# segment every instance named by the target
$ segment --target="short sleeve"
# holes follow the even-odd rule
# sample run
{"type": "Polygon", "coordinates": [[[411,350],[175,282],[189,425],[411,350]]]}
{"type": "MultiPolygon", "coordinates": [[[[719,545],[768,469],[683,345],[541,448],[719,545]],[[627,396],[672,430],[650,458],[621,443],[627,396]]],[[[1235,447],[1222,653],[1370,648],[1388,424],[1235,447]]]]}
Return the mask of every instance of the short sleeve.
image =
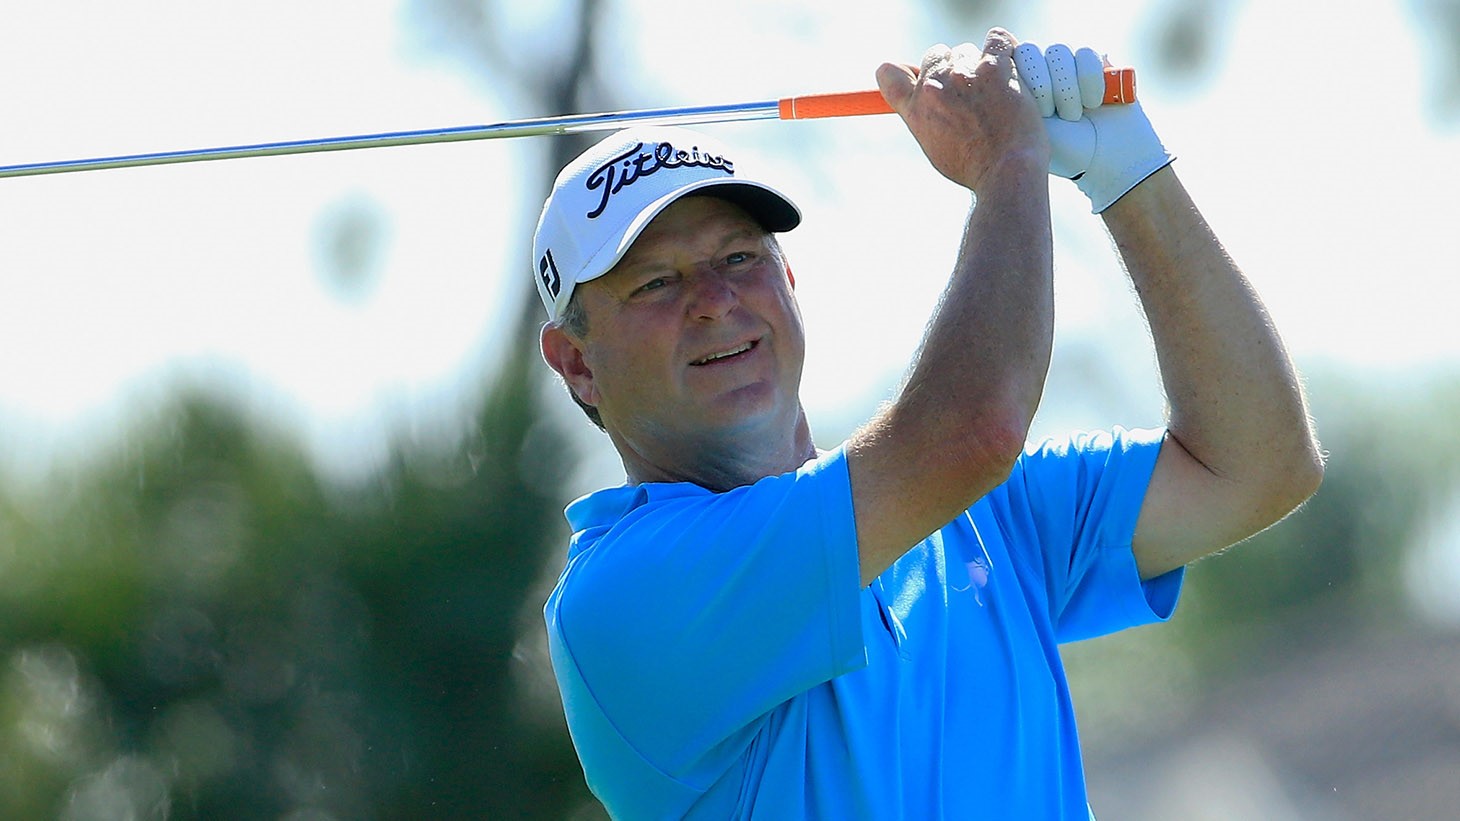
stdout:
{"type": "Polygon", "coordinates": [[[1164,437],[1164,431],[1115,429],[1111,432],[1079,433],[1067,441],[1049,440],[1026,450],[1011,475],[1003,501],[1015,537],[1012,544],[1038,552],[1030,561],[1043,570],[1051,617],[1059,641],[1073,641],[1169,618],[1175,607],[1185,571],[1180,569],[1145,582],[1140,579],[1132,549],[1135,527],[1164,437]]]}
{"type": "Polygon", "coordinates": [[[547,605],[550,640],[557,644],[554,656],[574,665],[583,692],[564,692],[565,701],[586,698],[638,755],[666,774],[680,776],[695,769],[708,751],[726,742],[778,704],[818,684],[866,664],[859,610],[859,575],[849,476],[843,451],[837,450],[796,471],[719,494],[689,485],[646,485],[624,489],[611,521],[580,533],[567,568],[547,605]]]}

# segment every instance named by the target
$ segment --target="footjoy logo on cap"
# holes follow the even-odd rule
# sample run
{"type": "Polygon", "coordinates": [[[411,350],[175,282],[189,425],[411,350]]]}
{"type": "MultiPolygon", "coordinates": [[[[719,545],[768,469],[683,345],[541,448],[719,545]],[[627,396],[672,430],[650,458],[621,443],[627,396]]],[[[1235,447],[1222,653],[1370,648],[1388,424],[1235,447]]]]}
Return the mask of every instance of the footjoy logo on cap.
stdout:
{"type": "Polygon", "coordinates": [[[539,274],[545,286],[554,299],[561,293],[561,277],[550,249],[545,252],[539,263],[539,274]]]}
{"type": "Polygon", "coordinates": [[[611,159],[591,172],[586,178],[586,188],[590,191],[602,189],[597,206],[586,214],[587,219],[595,219],[605,211],[612,196],[644,177],[650,176],[660,170],[682,167],[695,167],[719,169],[730,175],[734,175],[734,164],[724,156],[700,152],[698,146],[693,146],[687,151],[675,148],[670,142],[659,142],[646,152],[646,143],[640,142],[627,151],[611,159]]]}

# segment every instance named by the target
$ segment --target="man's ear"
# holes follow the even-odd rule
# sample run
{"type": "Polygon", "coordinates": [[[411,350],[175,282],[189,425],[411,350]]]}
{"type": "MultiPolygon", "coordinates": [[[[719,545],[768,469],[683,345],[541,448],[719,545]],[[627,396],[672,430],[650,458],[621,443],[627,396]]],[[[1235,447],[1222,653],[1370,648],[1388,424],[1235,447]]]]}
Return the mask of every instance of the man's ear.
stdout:
{"type": "Polygon", "coordinates": [[[597,407],[598,398],[594,376],[586,362],[581,341],[576,339],[563,329],[551,323],[546,323],[540,333],[540,345],[543,358],[548,365],[561,376],[567,385],[583,404],[597,407]]]}
{"type": "Polygon", "coordinates": [[[785,267],[786,269],[786,274],[791,288],[794,290],[796,285],[794,274],[789,263],[786,263],[785,267]]]}

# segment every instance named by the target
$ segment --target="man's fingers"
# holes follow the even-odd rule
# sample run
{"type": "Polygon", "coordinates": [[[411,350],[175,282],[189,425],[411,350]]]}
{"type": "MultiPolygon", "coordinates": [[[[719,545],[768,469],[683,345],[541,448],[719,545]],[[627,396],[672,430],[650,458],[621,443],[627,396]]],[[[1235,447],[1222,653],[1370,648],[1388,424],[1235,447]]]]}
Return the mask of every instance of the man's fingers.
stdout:
{"type": "Polygon", "coordinates": [[[1044,57],[1052,85],[1051,91],[1055,110],[1061,119],[1069,121],[1077,121],[1083,114],[1083,108],[1075,58],[1069,47],[1063,44],[1054,44],[1045,50],[1044,57]]]}
{"type": "Polygon", "coordinates": [[[987,32],[982,54],[997,58],[1007,56],[1013,53],[1018,44],[1013,35],[1005,29],[999,28],[992,28],[987,32]]]}
{"type": "Polygon", "coordinates": [[[1048,118],[1056,114],[1063,120],[1074,122],[1084,116],[1086,110],[1100,107],[1105,97],[1104,70],[1108,64],[1098,53],[1086,47],[1074,52],[1065,44],[1055,44],[1042,51],[1033,44],[1023,43],[1014,50],[1014,61],[1022,86],[1035,100],[1042,117],[1048,118]]]}
{"type": "Polygon", "coordinates": [[[926,75],[934,71],[940,66],[952,62],[952,50],[945,44],[940,43],[932,46],[924,54],[921,65],[922,74],[926,75]]]}
{"type": "Polygon", "coordinates": [[[971,75],[981,59],[982,55],[977,46],[970,43],[963,43],[952,50],[951,65],[955,70],[971,75]]]}
{"type": "Polygon", "coordinates": [[[1077,72],[1082,104],[1085,109],[1098,108],[1103,102],[1105,94],[1104,61],[1100,55],[1091,48],[1085,47],[1075,51],[1074,58],[1077,72]]]}
{"type": "Polygon", "coordinates": [[[901,113],[912,95],[918,75],[917,69],[904,64],[884,63],[876,70],[876,78],[879,89],[887,103],[897,112],[901,113]]]}
{"type": "Polygon", "coordinates": [[[1038,46],[1031,43],[1022,43],[1013,50],[1013,61],[1023,86],[1030,94],[1036,103],[1041,117],[1049,117],[1055,114],[1055,100],[1053,94],[1053,85],[1044,53],[1038,46]]]}

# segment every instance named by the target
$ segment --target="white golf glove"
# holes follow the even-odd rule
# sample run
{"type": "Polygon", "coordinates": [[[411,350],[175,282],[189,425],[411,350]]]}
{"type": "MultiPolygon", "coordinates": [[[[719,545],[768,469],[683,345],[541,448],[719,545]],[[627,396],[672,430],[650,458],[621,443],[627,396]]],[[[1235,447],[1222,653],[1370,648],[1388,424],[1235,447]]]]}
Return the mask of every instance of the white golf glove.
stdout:
{"type": "Polygon", "coordinates": [[[1092,202],[1092,212],[1099,214],[1131,189],[1174,159],[1162,144],[1138,102],[1102,107],[1105,88],[1103,59],[1089,47],[1073,52],[1061,43],[1042,51],[1035,44],[1023,43],[1013,52],[1017,76],[1040,108],[1051,141],[1051,174],[1073,180],[1092,202]]]}

